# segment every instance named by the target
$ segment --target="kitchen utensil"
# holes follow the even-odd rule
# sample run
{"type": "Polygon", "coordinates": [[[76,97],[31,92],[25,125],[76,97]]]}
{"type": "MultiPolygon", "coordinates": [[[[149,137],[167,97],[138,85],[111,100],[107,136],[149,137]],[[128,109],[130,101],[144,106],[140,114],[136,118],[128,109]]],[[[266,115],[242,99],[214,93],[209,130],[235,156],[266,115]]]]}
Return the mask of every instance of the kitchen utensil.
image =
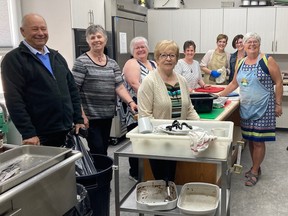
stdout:
{"type": "Polygon", "coordinates": [[[164,132],[168,134],[175,135],[187,135],[190,131],[194,130],[198,130],[200,128],[197,126],[192,126],[192,129],[189,128],[184,125],[183,125],[182,129],[177,128],[173,128],[170,130],[169,130],[166,128],[172,125],[170,124],[162,124],[164,125],[160,125],[156,128],[158,129],[162,132],[164,132]]]}
{"type": "Polygon", "coordinates": [[[169,181],[167,178],[165,182],[166,182],[167,195],[164,200],[164,202],[172,201],[173,199],[171,196],[170,190],[169,181]]]}

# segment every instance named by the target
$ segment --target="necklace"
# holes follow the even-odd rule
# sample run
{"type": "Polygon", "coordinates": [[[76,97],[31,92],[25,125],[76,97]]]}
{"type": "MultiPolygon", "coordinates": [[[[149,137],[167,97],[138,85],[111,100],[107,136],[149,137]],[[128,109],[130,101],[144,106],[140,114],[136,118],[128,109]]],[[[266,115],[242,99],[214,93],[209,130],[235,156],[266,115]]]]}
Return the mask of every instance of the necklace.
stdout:
{"type": "Polygon", "coordinates": [[[99,62],[100,62],[104,61],[105,57],[105,55],[100,55],[102,56],[97,56],[99,62]]]}

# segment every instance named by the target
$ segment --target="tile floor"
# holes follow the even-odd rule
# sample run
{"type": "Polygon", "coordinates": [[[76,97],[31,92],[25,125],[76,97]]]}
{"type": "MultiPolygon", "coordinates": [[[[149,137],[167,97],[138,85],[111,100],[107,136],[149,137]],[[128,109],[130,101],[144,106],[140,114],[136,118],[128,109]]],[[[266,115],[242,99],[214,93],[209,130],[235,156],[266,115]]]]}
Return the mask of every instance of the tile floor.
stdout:
{"type": "MultiPolygon", "coordinates": [[[[251,164],[248,147],[245,148],[242,153],[241,165],[243,166],[243,170],[241,174],[232,174],[231,195],[230,216],[245,216],[249,215],[258,216],[288,216],[288,189],[287,185],[288,173],[288,152],[286,148],[288,145],[288,131],[279,130],[277,133],[277,142],[266,142],[266,156],[262,165],[262,174],[260,179],[256,186],[252,187],[246,187],[244,184],[245,180],[244,173],[250,168],[251,164]]],[[[134,182],[128,178],[128,168],[129,170],[128,158],[120,157],[119,163],[122,168],[120,171],[120,196],[123,197],[129,188],[134,185],[134,182]]],[[[115,215],[114,178],[111,182],[111,187],[112,189],[110,201],[110,214],[111,216],[115,215]]],[[[118,145],[109,147],[109,156],[113,157],[113,152],[122,146],[119,143],[118,145]]],[[[134,216],[139,215],[135,213],[121,212],[121,216],[134,216]]]]}

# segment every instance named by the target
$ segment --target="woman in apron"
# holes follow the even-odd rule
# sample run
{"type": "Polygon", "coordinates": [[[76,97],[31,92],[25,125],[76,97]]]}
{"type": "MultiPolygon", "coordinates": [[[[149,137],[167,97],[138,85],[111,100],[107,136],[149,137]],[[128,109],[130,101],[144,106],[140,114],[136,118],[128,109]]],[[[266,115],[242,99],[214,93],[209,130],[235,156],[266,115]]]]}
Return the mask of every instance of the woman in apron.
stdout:
{"type": "Polygon", "coordinates": [[[283,85],[279,67],[275,60],[270,56],[260,53],[260,49],[261,39],[259,35],[255,33],[248,33],[243,37],[244,48],[248,56],[241,61],[240,61],[236,70],[232,81],[219,96],[225,96],[239,87],[240,93],[240,111],[242,135],[249,145],[250,154],[252,159],[252,166],[250,170],[245,173],[246,180],[245,185],[248,186],[254,186],[257,182],[261,174],[261,170],[260,166],[264,159],[265,155],[265,141],[275,141],[276,117],[282,116],[282,106],[283,85]],[[275,94],[274,91],[274,84],[275,86],[275,94]]]}
{"type": "Polygon", "coordinates": [[[204,72],[204,82],[208,84],[226,84],[226,75],[228,75],[230,71],[229,66],[230,59],[230,55],[228,52],[224,51],[228,41],[228,36],[224,34],[219,34],[216,41],[217,43],[217,48],[214,50],[210,50],[205,54],[200,63],[201,70],[204,72]],[[218,70],[224,68],[225,68],[225,72],[223,70],[224,76],[220,74],[223,74],[218,71],[218,70]],[[215,78],[221,78],[221,83],[215,78]]]}

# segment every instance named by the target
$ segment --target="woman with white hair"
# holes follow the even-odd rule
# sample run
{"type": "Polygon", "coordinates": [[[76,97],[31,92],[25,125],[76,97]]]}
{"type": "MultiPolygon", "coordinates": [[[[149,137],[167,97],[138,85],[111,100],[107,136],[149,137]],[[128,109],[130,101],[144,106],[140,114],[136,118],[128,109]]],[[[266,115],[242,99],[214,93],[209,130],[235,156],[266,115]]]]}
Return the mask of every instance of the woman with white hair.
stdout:
{"type": "MultiPolygon", "coordinates": [[[[136,37],[131,40],[130,45],[130,52],[133,57],[126,62],[123,68],[123,78],[125,82],[125,86],[130,94],[134,102],[137,104],[137,95],[138,89],[143,80],[149,73],[151,71],[156,68],[156,64],[154,61],[148,60],[149,51],[148,42],[146,38],[139,36],[141,37],[136,37]]],[[[125,119],[127,127],[127,131],[130,131],[138,125],[137,121],[134,117],[135,113],[131,110],[132,109],[123,102],[122,107],[125,114],[125,119]]],[[[138,179],[138,158],[129,158],[130,170],[129,169],[130,179],[138,179]]]]}
{"type": "Polygon", "coordinates": [[[259,35],[255,33],[247,33],[243,39],[244,48],[247,56],[240,61],[236,67],[235,73],[232,82],[226,87],[224,91],[219,93],[219,96],[225,96],[237,88],[240,87],[240,112],[242,136],[248,143],[252,161],[252,168],[244,174],[247,179],[245,183],[246,186],[254,186],[257,182],[261,174],[261,170],[260,166],[264,159],[266,150],[265,145],[265,141],[275,141],[276,117],[282,116],[282,104],[283,86],[282,79],[279,67],[273,57],[266,55],[260,52],[261,39],[259,35]],[[274,91],[274,84],[275,86],[275,94],[274,91]]]}

